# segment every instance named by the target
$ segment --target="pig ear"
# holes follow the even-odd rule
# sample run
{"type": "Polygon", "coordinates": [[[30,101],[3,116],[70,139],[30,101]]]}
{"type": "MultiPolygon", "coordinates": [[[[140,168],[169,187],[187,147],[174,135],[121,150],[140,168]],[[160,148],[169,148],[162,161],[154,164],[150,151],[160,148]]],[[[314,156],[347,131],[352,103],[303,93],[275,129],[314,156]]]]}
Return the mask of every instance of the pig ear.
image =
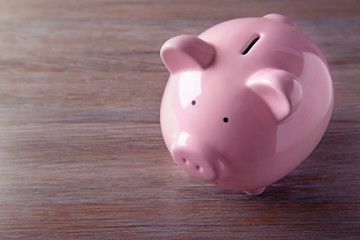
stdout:
{"type": "Polygon", "coordinates": [[[300,104],[302,97],[302,90],[300,85],[295,76],[286,71],[274,69],[266,69],[254,74],[247,82],[246,85],[266,103],[269,107],[274,116],[278,121],[282,121],[292,114],[297,108],[300,104]]]}
{"type": "Polygon", "coordinates": [[[180,70],[188,68],[200,68],[204,69],[208,67],[213,63],[215,56],[215,50],[213,46],[204,41],[197,37],[186,35],[182,35],[170,39],[163,45],[160,52],[162,60],[171,74],[180,70]]]}
{"type": "Polygon", "coordinates": [[[262,17],[268,19],[272,19],[278,21],[286,23],[296,27],[296,25],[289,17],[279,14],[271,13],[273,14],[268,14],[262,17]]]}

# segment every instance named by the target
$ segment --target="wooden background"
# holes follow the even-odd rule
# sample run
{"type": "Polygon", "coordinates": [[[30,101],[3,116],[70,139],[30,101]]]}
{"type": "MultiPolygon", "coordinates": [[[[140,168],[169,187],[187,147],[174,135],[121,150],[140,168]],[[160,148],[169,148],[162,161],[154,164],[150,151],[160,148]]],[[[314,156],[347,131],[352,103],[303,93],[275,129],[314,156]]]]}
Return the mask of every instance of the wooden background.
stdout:
{"type": "Polygon", "coordinates": [[[354,1],[212,1],[196,0],[156,1],[76,0],[0,0],[0,239],[286,239],[360,239],[360,22],[360,1],[354,1]],[[289,15],[320,48],[328,60],[333,78],[335,90],[335,107],[331,123],[320,145],[303,164],[289,175],[271,186],[260,197],[249,197],[241,193],[224,190],[188,176],[174,164],[162,140],[159,123],[159,107],[168,74],[159,57],[159,49],[168,38],[181,34],[198,34],[214,24],[233,18],[264,15],[273,12],[289,15]]]}

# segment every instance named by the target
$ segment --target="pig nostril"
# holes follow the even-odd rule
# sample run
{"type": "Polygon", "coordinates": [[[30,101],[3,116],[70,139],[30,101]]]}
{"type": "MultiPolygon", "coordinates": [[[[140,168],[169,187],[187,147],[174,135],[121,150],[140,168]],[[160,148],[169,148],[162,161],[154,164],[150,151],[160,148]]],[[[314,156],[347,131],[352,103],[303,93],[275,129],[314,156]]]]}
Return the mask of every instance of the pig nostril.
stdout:
{"type": "Polygon", "coordinates": [[[200,166],[198,165],[194,166],[196,167],[196,170],[200,170],[200,166]]]}
{"type": "Polygon", "coordinates": [[[190,163],[190,162],[186,157],[182,157],[181,160],[183,164],[188,166],[190,163]]]}

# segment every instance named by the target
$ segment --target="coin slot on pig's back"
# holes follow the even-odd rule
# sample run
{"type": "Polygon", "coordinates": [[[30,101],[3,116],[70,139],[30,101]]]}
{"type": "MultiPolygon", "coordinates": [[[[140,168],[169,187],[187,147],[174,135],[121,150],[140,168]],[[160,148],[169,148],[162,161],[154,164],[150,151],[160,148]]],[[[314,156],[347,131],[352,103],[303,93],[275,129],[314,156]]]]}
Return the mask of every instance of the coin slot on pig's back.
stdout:
{"type": "Polygon", "coordinates": [[[250,42],[246,45],[245,46],[242,50],[242,52],[241,50],[242,55],[246,55],[250,50],[256,43],[260,38],[260,35],[257,35],[253,37],[251,41],[248,41],[250,42]]]}

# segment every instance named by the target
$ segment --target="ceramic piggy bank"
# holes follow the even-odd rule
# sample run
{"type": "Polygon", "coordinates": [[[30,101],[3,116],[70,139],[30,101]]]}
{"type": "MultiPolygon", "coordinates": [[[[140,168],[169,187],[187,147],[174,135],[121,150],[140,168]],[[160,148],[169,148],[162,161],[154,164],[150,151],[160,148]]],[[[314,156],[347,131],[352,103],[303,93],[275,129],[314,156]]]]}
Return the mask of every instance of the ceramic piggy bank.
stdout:
{"type": "Polygon", "coordinates": [[[240,190],[253,195],[262,193],[267,186],[283,177],[299,165],[314,149],[325,132],[331,116],[333,104],[333,88],[326,60],[312,41],[301,32],[293,21],[286,17],[278,14],[271,14],[258,18],[245,18],[232,20],[218,24],[197,36],[181,35],[170,39],[161,47],[161,57],[170,74],[161,104],[161,129],[165,143],[175,162],[193,177],[212,182],[227,189],[240,190]]]}

